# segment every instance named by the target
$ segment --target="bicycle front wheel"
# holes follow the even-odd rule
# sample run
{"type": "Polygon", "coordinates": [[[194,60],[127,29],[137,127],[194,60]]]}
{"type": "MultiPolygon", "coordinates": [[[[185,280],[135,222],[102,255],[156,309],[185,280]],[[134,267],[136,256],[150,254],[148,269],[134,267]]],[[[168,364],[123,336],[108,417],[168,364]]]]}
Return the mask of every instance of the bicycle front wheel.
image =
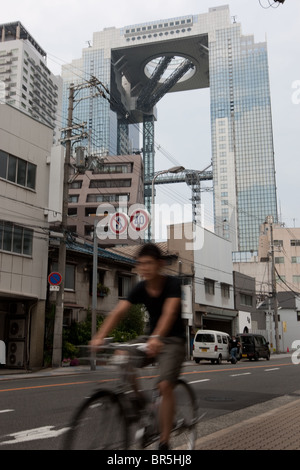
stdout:
{"type": "Polygon", "coordinates": [[[65,448],[69,450],[124,450],[128,447],[127,436],[127,427],[126,416],[119,395],[113,392],[106,390],[100,390],[88,399],[77,411],[72,421],[71,426],[66,435],[65,448]]]}
{"type": "Polygon", "coordinates": [[[173,429],[170,442],[172,449],[181,448],[181,449],[192,450],[195,448],[196,434],[196,416],[197,412],[196,399],[195,395],[191,387],[185,382],[179,379],[174,389],[175,403],[175,417],[173,429]]]}

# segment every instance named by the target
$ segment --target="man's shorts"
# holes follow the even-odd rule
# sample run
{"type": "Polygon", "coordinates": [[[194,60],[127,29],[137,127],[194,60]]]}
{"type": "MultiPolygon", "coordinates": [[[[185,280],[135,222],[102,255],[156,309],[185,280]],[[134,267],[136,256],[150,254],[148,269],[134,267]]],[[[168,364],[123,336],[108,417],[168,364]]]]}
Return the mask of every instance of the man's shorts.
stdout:
{"type": "MultiPolygon", "coordinates": [[[[151,358],[147,357],[144,351],[140,352],[137,351],[137,358],[139,358],[135,365],[139,367],[144,367],[156,361],[158,362],[158,382],[167,381],[175,383],[180,373],[181,367],[185,357],[185,341],[183,338],[175,337],[167,337],[161,339],[163,346],[162,350],[156,358],[151,358]]],[[[144,343],[150,338],[143,336],[131,341],[132,344],[144,343]]]]}

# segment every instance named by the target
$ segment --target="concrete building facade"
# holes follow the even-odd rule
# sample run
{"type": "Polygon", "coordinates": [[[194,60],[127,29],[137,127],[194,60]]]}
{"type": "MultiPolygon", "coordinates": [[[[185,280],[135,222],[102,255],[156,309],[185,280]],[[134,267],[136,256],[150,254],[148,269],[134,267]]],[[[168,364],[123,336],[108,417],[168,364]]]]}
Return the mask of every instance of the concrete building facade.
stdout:
{"type": "Polygon", "coordinates": [[[48,229],[49,185],[49,165],[53,135],[52,129],[11,106],[3,104],[0,107],[0,195],[1,201],[0,234],[0,338],[6,345],[6,365],[10,367],[32,367],[41,366],[43,362],[43,354],[45,307],[47,291],[48,256],[48,229]]]}
{"type": "Polygon", "coordinates": [[[53,139],[56,144],[60,136],[62,108],[62,79],[51,72],[47,66],[47,54],[24,27],[21,22],[17,21],[12,23],[0,24],[0,85],[0,102],[4,102],[15,107],[53,129],[53,139]]]}
{"type": "MultiPolygon", "coordinates": [[[[79,172],[72,176],[69,188],[68,226],[71,233],[75,233],[79,236],[88,240],[93,238],[95,215],[98,221],[104,220],[104,214],[106,210],[110,214],[120,212],[126,214],[130,213],[130,208],[138,204],[143,205],[144,199],[143,170],[143,161],[139,154],[133,155],[109,156],[92,171],[79,172]]],[[[136,241],[130,238],[126,230],[122,236],[113,232],[108,221],[105,225],[103,221],[104,226],[98,238],[98,243],[102,246],[108,246],[122,244],[130,244],[136,241]]]]}

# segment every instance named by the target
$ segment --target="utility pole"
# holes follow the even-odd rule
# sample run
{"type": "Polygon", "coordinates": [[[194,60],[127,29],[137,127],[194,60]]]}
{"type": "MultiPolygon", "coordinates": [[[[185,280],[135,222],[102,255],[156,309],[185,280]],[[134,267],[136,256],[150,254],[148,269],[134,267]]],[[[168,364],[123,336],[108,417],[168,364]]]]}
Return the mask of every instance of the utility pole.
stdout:
{"type": "Polygon", "coordinates": [[[72,131],[76,129],[84,128],[87,123],[73,125],[73,117],[74,101],[79,101],[96,97],[102,97],[110,101],[109,99],[100,87],[104,88],[105,92],[109,93],[105,86],[95,77],[91,77],[90,81],[77,85],[71,84],[69,90],[68,111],[67,128],[61,130],[66,132],[66,137],[59,140],[65,143],[66,146],[64,168],[63,189],[62,216],[62,220],[61,224],[62,236],[60,240],[58,270],[61,275],[62,279],[56,299],[56,307],[54,327],[52,362],[52,367],[60,367],[62,358],[62,340],[63,324],[64,302],[64,294],[66,263],[66,245],[67,229],[68,211],[70,167],[72,147],[72,141],[76,141],[87,137],[87,134],[83,132],[73,136],[72,131]],[[76,100],[74,98],[75,92],[85,88],[94,88],[98,89],[96,93],[89,96],[80,98],[76,100]]]}
{"type": "Polygon", "coordinates": [[[279,338],[278,317],[277,293],[276,280],[275,264],[274,251],[273,228],[273,217],[269,215],[268,220],[270,227],[271,249],[271,261],[272,289],[273,309],[274,313],[275,331],[275,335],[276,353],[279,354],[280,352],[279,338]]]}
{"type": "Polygon", "coordinates": [[[64,292],[66,263],[66,240],[67,224],[68,208],[69,186],[69,173],[71,154],[72,120],[73,122],[74,90],[74,86],[72,83],[69,90],[68,113],[68,117],[66,135],[66,146],[64,168],[62,214],[62,220],[61,227],[63,236],[60,240],[59,252],[58,269],[62,276],[62,280],[56,299],[56,306],[54,328],[52,364],[53,367],[57,367],[61,366],[62,354],[62,339],[63,323],[64,301],[64,292]]]}

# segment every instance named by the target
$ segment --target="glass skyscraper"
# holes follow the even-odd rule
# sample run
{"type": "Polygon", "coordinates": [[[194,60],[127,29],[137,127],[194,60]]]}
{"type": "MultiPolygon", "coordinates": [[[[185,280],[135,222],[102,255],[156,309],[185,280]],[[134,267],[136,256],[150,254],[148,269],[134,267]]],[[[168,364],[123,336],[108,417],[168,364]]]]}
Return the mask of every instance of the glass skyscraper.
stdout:
{"type": "Polygon", "coordinates": [[[214,187],[215,231],[222,236],[231,240],[236,251],[257,251],[260,224],[264,222],[267,215],[272,215],[277,221],[277,204],[271,110],[268,68],[267,46],[265,42],[255,43],[253,36],[242,36],[240,24],[234,23],[229,27],[217,30],[209,43],[210,57],[210,74],[211,114],[214,187]]]}
{"type": "MultiPolygon", "coordinates": [[[[134,147],[139,148],[139,124],[143,124],[143,145],[145,201],[151,201],[151,183],[155,169],[154,124],[156,118],[155,105],[166,93],[210,87],[211,107],[212,163],[213,168],[215,233],[232,241],[233,251],[255,252],[258,246],[259,226],[270,215],[277,221],[277,204],[267,50],[266,42],[255,43],[253,35],[242,35],[241,25],[233,21],[227,5],[208,9],[208,13],[154,21],[128,26],[118,29],[113,27],[94,33],[92,44],[83,50],[81,58],[63,67],[64,93],[64,112],[66,117],[68,102],[68,88],[70,83],[77,84],[94,76],[101,80],[110,93],[111,101],[101,98],[81,99],[93,96],[92,89],[84,89],[78,95],[74,110],[75,123],[87,122],[90,151],[102,155],[127,154],[134,147]]],[[[199,165],[193,170],[201,170],[204,164],[199,151],[199,165]]]]}

